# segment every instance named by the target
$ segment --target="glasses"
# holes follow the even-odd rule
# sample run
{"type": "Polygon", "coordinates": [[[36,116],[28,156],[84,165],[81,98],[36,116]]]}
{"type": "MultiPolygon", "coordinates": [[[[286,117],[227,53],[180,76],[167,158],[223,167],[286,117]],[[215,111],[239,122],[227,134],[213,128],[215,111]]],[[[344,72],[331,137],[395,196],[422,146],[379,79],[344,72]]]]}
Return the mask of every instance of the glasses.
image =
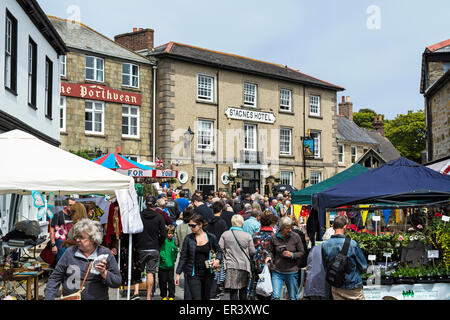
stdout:
{"type": "Polygon", "coordinates": [[[191,228],[194,228],[198,225],[196,224],[189,224],[187,225],[191,228]]]}

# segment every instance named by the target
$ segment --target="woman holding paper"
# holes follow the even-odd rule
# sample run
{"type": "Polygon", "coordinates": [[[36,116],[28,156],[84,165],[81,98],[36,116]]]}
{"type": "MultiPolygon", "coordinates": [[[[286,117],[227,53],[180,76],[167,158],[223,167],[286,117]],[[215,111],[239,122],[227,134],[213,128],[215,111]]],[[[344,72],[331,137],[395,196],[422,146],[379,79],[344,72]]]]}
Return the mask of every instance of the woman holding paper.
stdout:
{"type": "Polygon", "coordinates": [[[58,262],[53,272],[50,276],[45,291],[45,300],[53,300],[57,294],[60,285],[63,284],[63,295],[66,296],[84,288],[80,288],[81,283],[87,273],[89,273],[86,279],[84,289],[81,294],[81,300],[109,300],[108,291],[109,288],[118,288],[121,283],[121,278],[117,263],[110,250],[100,245],[103,238],[103,229],[99,222],[86,219],[82,219],[73,226],[73,235],[77,245],[68,248],[58,262]],[[88,270],[92,262],[92,267],[88,270]]]}

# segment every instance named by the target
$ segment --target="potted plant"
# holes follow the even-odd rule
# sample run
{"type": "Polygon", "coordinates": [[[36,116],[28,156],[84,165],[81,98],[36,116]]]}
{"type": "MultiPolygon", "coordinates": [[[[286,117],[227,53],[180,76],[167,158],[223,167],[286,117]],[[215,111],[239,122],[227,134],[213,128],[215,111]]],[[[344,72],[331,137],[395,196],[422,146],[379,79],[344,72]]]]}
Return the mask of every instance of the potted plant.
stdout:
{"type": "Polygon", "coordinates": [[[412,284],[416,283],[416,279],[417,273],[414,268],[403,267],[399,267],[394,273],[394,282],[397,284],[412,284]]]}
{"type": "Polygon", "coordinates": [[[432,268],[422,266],[424,267],[417,268],[418,273],[417,278],[417,283],[435,283],[436,281],[436,279],[435,275],[436,271],[432,268]]]}
{"type": "Polygon", "coordinates": [[[394,282],[394,278],[390,273],[389,271],[384,271],[384,269],[381,273],[381,285],[392,285],[394,282]]]}

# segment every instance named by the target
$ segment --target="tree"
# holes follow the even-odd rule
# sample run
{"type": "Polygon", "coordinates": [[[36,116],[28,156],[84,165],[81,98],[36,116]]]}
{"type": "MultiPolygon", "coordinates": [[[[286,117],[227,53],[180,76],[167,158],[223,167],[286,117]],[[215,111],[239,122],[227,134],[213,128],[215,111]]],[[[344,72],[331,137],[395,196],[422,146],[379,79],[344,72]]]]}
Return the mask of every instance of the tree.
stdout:
{"type": "Polygon", "coordinates": [[[397,149],[403,157],[407,158],[420,164],[421,160],[420,152],[426,149],[426,125],[425,114],[423,110],[415,112],[411,110],[406,114],[397,115],[397,117],[385,124],[385,130],[386,136],[397,149]]]}
{"type": "Polygon", "coordinates": [[[373,127],[372,123],[374,119],[374,118],[377,114],[374,110],[366,108],[363,108],[353,114],[353,119],[354,123],[358,125],[359,127],[367,129],[373,129],[373,127]]]}
{"type": "Polygon", "coordinates": [[[89,160],[91,160],[95,158],[92,151],[88,150],[80,150],[76,151],[70,150],[68,151],[76,155],[86,159],[89,160]]]}

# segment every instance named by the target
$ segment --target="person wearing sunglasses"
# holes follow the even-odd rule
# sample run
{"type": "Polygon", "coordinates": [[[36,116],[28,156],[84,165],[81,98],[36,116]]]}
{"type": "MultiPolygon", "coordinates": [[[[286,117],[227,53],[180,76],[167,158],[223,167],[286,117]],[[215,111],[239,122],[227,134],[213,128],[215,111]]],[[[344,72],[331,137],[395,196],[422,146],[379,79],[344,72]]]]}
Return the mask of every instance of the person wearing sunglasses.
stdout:
{"type": "Polygon", "coordinates": [[[185,281],[189,289],[192,300],[210,300],[210,294],[212,282],[214,278],[213,270],[219,266],[222,260],[222,251],[218,244],[218,239],[214,234],[207,232],[207,222],[203,216],[199,214],[194,214],[191,218],[188,225],[193,233],[186,236],[181,249],[179,262],[176,270],[175,285],[179,287],[180,281],[180,275],[183,271],[185,281]],[[212,253],[216,253],[216,258],[212,260],[212,253]]]}

